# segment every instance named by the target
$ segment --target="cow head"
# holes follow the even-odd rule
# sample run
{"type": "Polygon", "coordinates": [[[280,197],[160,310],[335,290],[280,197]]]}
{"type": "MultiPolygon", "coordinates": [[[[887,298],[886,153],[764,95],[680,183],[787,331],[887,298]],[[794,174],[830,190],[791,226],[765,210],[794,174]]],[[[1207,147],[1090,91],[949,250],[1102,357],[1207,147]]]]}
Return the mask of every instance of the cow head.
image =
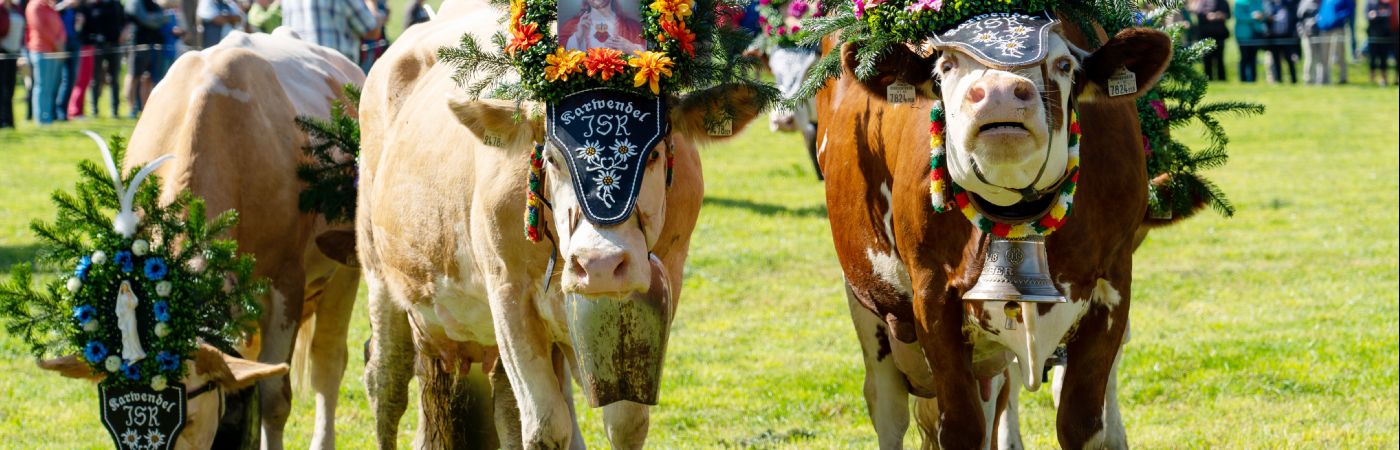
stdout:
{"type": "MultiPolygon", "coordinates": [[[[185,386],[187,399],[185,426],[171,448],[179,450],[207,449],[213,445],[226,397],[254,384],[261,379],[285,375],[289,369],[286,364],[270,365],[226,355],[208,344],[201,344],[198,350],[184,363],[185,375],[181,382],[185,386]]],[[[39,367],[55,372],[65,377],[85,379],[99,383],[107,375],[93,372],[90,366],[79,357],[71,355],[53,359],[39,361],[39,367]]]]}
{"type": "MultiPolygon", "coordinates": [[[[784,98],[792,98],[797,94],[808,71],[819,57],[813,49],[776,47],[767,56],[767,64],[774,77],[775,83],[784,98]]],[[[779,105],[770,112],[769,130],[786,132],[801,131],[805,133],[813,117],[812,107],[807,102],[794,108],[779,105]]]]}

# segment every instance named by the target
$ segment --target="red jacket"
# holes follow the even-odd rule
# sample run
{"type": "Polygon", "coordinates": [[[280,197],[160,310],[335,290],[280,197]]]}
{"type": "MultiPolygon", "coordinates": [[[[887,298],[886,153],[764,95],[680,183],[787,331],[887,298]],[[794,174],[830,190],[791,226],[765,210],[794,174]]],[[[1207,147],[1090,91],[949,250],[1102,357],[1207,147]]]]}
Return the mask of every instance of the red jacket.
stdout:
{"type": "Polygon", "coordinates": [[[26,21],[28,25],[28,37],[27,48],[32,52],[55,52],[62,49],[66,36],[66,31],[60,17],[48,0],[31,0],[28,5],[26,11],[26,21]]]}

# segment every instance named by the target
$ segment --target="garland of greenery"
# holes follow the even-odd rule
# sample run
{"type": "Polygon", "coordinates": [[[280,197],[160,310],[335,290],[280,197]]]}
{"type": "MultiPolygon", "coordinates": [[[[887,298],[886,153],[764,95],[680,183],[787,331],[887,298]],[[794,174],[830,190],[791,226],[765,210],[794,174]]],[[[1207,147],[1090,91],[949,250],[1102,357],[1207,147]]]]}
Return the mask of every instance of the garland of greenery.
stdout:
{"type": "MultiPolygon", "coordinates": [[[[556,0],[510,0],[508,4],[493,0],[497,6],[508,6],[510,13],[506,19],[509,33],[497,33],[492,40],[499,51],[484,50],[471,34],[464,34],[458,46],[441,48],[438,53],[441,60],[457,66],[454,78],[472,98],[489,97],[525,102],[555,103],[567,95],[591,88],[604,87],[654,95],[695,91],[722,84],[744,85],[756,93],[755,101],[762,110],[779,97],[776,89],[759,81],[753,68],[758,61],[742,54],[752,38],[743,30],[731,25],[719,26],[717,12],[732,10],[731,0],[644,0],[642,6],[644,34],[649,50],[627,55],[612,49],[596,48],[585,52],[561,48],[550,26],[557,19],[556,0]],[[518,74],[517,81],[505,75],[511,72],[518,74]]],[[[713,93],[716,97],[700,101],[718,100],[719,93],[713,93]]]]}
{"type": "Polygon", "coordinates": [[[355,217],[358,182],[358,162],[360,151],[360,129],[357,115],[347,112],[360,102],[361,90],[357,85],[347,83],[342,88],[346,100],[333,99],[330,120],[309,116],[298,116],[295,120],[298,127],[309,136],[309,142],[302,150],[312,161],[300,163],[297,168],[297,177],[307,185],[299,195],[298,208],[304,212],[323,214],[328,222],[350,222],[355,217]]]}
{"type": "MultiPolygon", "coordinates": [[[[183,378],[185,360],[191,357],[200,339],[228,351],[252,332],[261,308],[254,297],[266,289],[265,281],[252,281],[253,257],[238,254],[235,241],[215,239],[235,226],[238,214],[230,210],[208,221],[203,201],[184,190],[168,205],[160,206],[160,181],[141,183],[149,171],[135,168],[121,180],[129,201],[112,185],[117,169],[111,162],[107,171],[89,160],[79,163],[80,179],[74,192],[55,191],[52,198],[59,211],[54,222],[33,221],[30,227],[40,241],[40,263],[61,273],[36,289],[33,268],[25,263],[13,267],[10,280],[0,285],[0,317],[7,331],[25,342],[36,357],[76,352],[97,373],[107,374],[102,383],[108,386],[148,386],[159,391],[183,378]],[[134,327],[146,356],[123,359],[123,328],[134,327]],[[129,317],[119,314],[119,296],[134,295],[138,302],[129,317]],[[142,219],[125,229],[123,214],[140,210],[142,219]]],[[[124,152],[124,141],[113,137],[111,160],[120,161],[124,152]]]]}
{"type": "Polygon", "coordinates": [[[787,48],[800,47],[799,42],[804,41],[807,33],[800,24],[789,25],[789,19],[799,20],[822,16],[821,3],[815,0],[758,0],[757,11],[762,31],[756,44],[761,48],[770,48],[774,47],[787,48]]]}

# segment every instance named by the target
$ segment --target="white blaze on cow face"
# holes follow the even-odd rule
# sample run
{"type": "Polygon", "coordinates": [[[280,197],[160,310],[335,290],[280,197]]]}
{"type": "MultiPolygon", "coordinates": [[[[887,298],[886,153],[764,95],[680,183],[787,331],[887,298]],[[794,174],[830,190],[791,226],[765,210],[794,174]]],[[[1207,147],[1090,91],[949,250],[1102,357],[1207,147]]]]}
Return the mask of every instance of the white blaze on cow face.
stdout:
{"type": "Polygon", "coordinates": [[[941,97],[944,104],[946,120],[946,147],[949,175],[962,187],[997,205],[1008,206],[1023,199],[1015,190],[1030,187],[1041,190],[1051,187],[1062,177],[1068,160],[1068,108],[1074,72],[1078,64],[1064,39],[1058,33],[1050,33],[1046,40],[1047,56],[1041,64],[1017,68],[990,67],[955,49],[945,50],[935,62],[934,76],[941,81],[941,97]],[[1057,103],[1058,111],[1046,111],[1047,101],[1057,103]]]}
{"type": "MultiPolygon", "coordinates": [[[[792,98],[799,90],[807,72],[817,59],[817,53],[810,50],[786,48],[777,48],[769,53],[768,65],[775,78],[775,84],[784,98],[792,98]]],[[[794,109],[780,105],[775,107],[770,114],[770,130],[776,132],[808,131],[813,114],[813,109],[809,101],[794,109]]]]}
{"type": "Polygon", "coordinates": [[[596,225],[585,219],[575,192],[575,187],[560,150],[551,144],[545,153],[546,196],[552,203],[552,221],[562,265],[562,287],[564,292],[587,295],[624,294],[646,290],[650,287],[651,273],[648,255],[664,225],[666,188],[665,147],[664,141],[653,148],[645,161],[646,167],[631,216],[622,222],[604,226],[596,225]]]}

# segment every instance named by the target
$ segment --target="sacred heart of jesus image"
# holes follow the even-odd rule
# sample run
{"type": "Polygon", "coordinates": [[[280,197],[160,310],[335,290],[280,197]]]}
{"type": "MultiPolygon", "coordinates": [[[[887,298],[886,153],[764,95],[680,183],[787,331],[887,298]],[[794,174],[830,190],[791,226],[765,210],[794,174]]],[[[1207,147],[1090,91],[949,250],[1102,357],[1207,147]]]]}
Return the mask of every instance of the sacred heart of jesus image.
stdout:
{"type": "Polygon", "coordinates": [[[566,155],[565,161],[576,187],[575,191],[585,216],[591,223],[609,225],[625,221],[635,204],[649,154],[668,130],[664,98],[599,87],[575,93],[548,107],[547,133],[550,141],[566,155]]]}

